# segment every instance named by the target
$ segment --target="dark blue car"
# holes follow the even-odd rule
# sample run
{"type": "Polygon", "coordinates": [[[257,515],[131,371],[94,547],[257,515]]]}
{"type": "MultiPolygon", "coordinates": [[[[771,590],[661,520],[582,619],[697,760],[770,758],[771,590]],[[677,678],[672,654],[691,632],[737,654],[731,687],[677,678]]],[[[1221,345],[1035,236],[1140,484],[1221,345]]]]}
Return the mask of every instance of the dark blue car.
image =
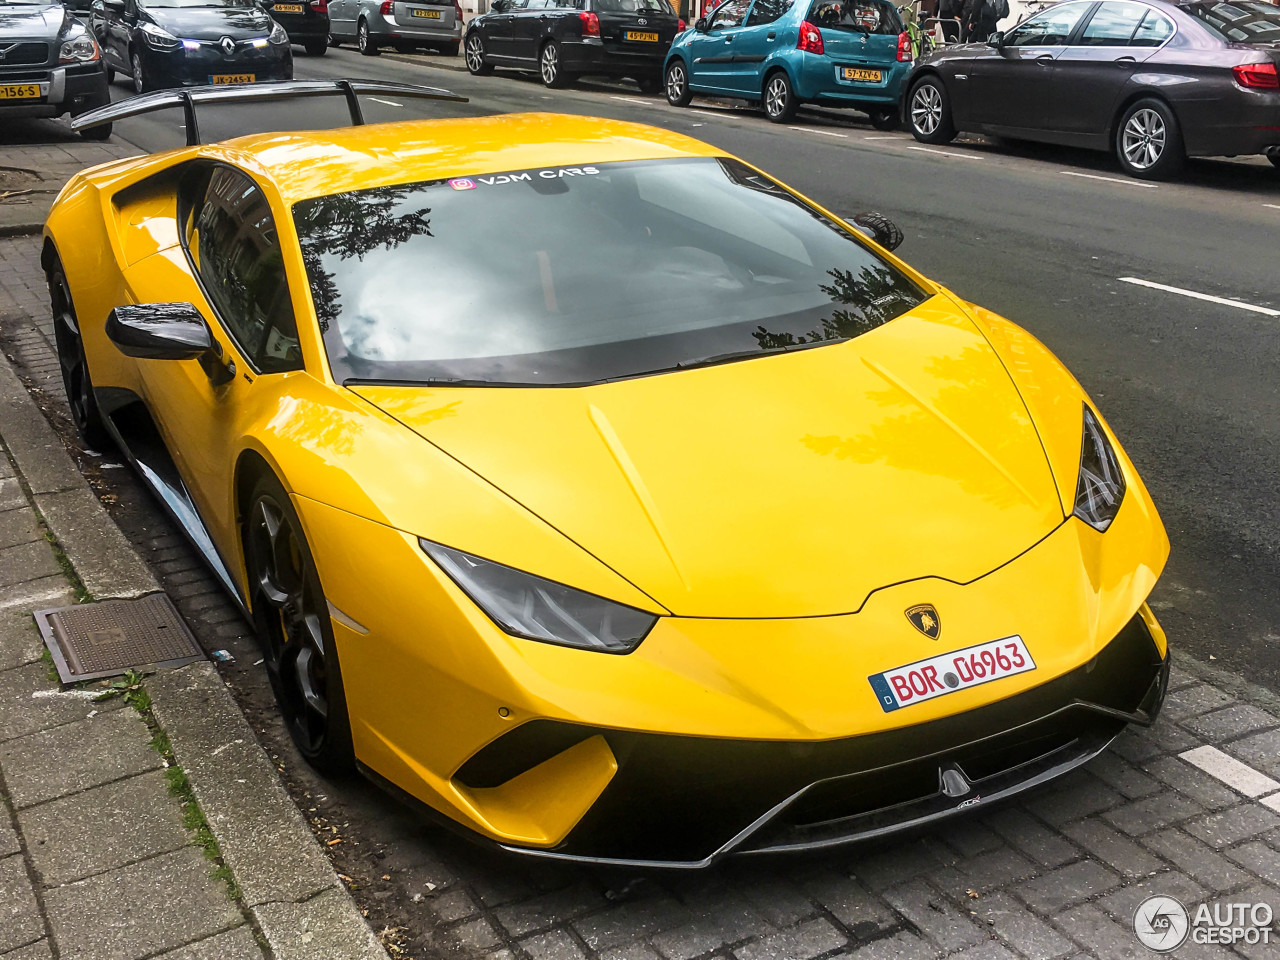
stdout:
{"type": "Polygon", "coordinates": [[[885,0],[725,0],[710,17],[676,37],[664,65],[665,90],[670,104],[685,107],[695,93],[761,101],[770,121],[791,121],[799,104],[808,103],[864,110],[879,129],[891,129],[899,123],[899,98],[903,82],[911,69],[912,45],[895,8],[885,0]]]}

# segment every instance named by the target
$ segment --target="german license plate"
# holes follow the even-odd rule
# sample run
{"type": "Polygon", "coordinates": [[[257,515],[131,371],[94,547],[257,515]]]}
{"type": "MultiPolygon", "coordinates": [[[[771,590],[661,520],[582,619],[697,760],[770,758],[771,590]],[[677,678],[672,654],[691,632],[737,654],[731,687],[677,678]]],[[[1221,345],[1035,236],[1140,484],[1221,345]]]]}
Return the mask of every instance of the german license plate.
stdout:
{"type": "Polygon", "coordinates": [[[232,74],[228,75],[210,75],[209,82],[214,85],[219,85],[249,83],[255,82],[256,74],[232,74]]]}
{"type": "Polygon", "coordinates": [[[412,9],[412,16],[416,18],[436,19],[440,19],[441,15],[440,11],[436,10],[418,9],[412,9]]]}
{"type": "Polygon", "coordinates": [[[845,80],[868,82],[880,82],[882,78],[882,72],[878,70],[855,68],[849,68],[843,68],[843,76],[845,80]]]}
{"type": "Polygon", "coordinates": [[[289,13],[304,13],[304,7],[302,4],[283,3],[275,3],[272,8],[274,12],[289,13]]]}
{"type": "Polygon", "coordinates": [[[656,42],[660,39],[656,32],[651,32],[631,30],[625,31],[625,40],[632,41],[656,42]]]}
{"type": "Polygon", "coordinates": [[[868,677],[883,711],[888,712],[1001,678],[1034,670],[1036,666],[1021,637],[1015,635],[940,655],[868,677]]]}
{"type": "Polygon", "coordinates": [[[42,95],[41,89],[38,83],[30,84],[14,84],[0,85],[0,100],[25,99],[39,99],[42,95]]]}

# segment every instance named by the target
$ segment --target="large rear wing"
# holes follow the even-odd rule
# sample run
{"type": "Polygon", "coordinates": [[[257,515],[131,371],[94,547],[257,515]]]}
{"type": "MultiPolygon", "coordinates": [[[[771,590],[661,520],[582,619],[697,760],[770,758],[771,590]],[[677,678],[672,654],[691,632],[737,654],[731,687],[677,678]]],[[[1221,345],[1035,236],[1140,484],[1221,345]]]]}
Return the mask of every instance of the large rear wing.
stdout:
{"type": "Polygon", "coordinates": [[[85,113],[72,120],[72,127],[77,131],[169,108],[180,107],[184,110],[187,146],[201,144],[196,105],[238,102],[262,102],[324,96],[344,96],[352,126],[365,124],[359,94],[380,94],[411,98],[458,102],[468,102],[467,98],[443,89],[389,81],[349,79],[263,82],[239,85],[211,86],[163,90],[128,98],[85,113]]]}

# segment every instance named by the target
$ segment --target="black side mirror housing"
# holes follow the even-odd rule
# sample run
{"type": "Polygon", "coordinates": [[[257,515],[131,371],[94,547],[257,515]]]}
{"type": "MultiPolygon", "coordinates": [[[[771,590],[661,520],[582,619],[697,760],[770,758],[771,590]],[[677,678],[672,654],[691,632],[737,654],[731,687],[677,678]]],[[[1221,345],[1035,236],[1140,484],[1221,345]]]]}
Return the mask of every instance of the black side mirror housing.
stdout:
{"type": "Polygon", "coordinates": [[[993,32],[988,39],[988,43],[997,49],[1001,49],[1004,45],[1005,41],[1005,33],[1002,31],[993,32]]]}
{"type": "Polygon", "coordinates": [[[887,250],[892,251],[899,247],[903,241],[904,237],[900,228],[889,218],[877,212],[867,212],[855,215],[850,221],[862,232],[887,250]]]}
{"type": "Polygon", "coordinates": [[[102,6],[106,9],[118,14],[123,12],[125,8],[124,0],[101,0],[102,6]]]}
{"type": "Polygon", "coordinates": [[[111,311],[104,326],[107,337],[126,356],[143,359],[172,360],[190,360],[218,352],[208,324],[198,310],[191,303],[154,303],[150,304],[120,306],[111,311]]]}
{"type": "Polygon", "coordinates": [[[492,0],[490,7],[492,12],[500,13],[505,12],[508,8],[508,3],[504,0],[492,0]]]}
{"type": "Polygon", "coordinates": [[[694,29],[696,32],[703,33],[707,32],[708,26],[706,18],[698,18],[694,24],[694,29]]]}

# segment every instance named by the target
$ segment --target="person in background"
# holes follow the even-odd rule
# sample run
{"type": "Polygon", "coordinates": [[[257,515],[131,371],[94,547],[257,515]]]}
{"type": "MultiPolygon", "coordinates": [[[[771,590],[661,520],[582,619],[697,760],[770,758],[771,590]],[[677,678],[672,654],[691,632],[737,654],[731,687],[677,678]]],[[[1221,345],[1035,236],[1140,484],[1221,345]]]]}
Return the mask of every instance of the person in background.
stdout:
{"type": "Polygon", "coordinates": [[[939,0],[937,15],[941,21],[945,40],[949,43],[957,42],[960,35],[962,21],[962,0],[939,0]]]}

